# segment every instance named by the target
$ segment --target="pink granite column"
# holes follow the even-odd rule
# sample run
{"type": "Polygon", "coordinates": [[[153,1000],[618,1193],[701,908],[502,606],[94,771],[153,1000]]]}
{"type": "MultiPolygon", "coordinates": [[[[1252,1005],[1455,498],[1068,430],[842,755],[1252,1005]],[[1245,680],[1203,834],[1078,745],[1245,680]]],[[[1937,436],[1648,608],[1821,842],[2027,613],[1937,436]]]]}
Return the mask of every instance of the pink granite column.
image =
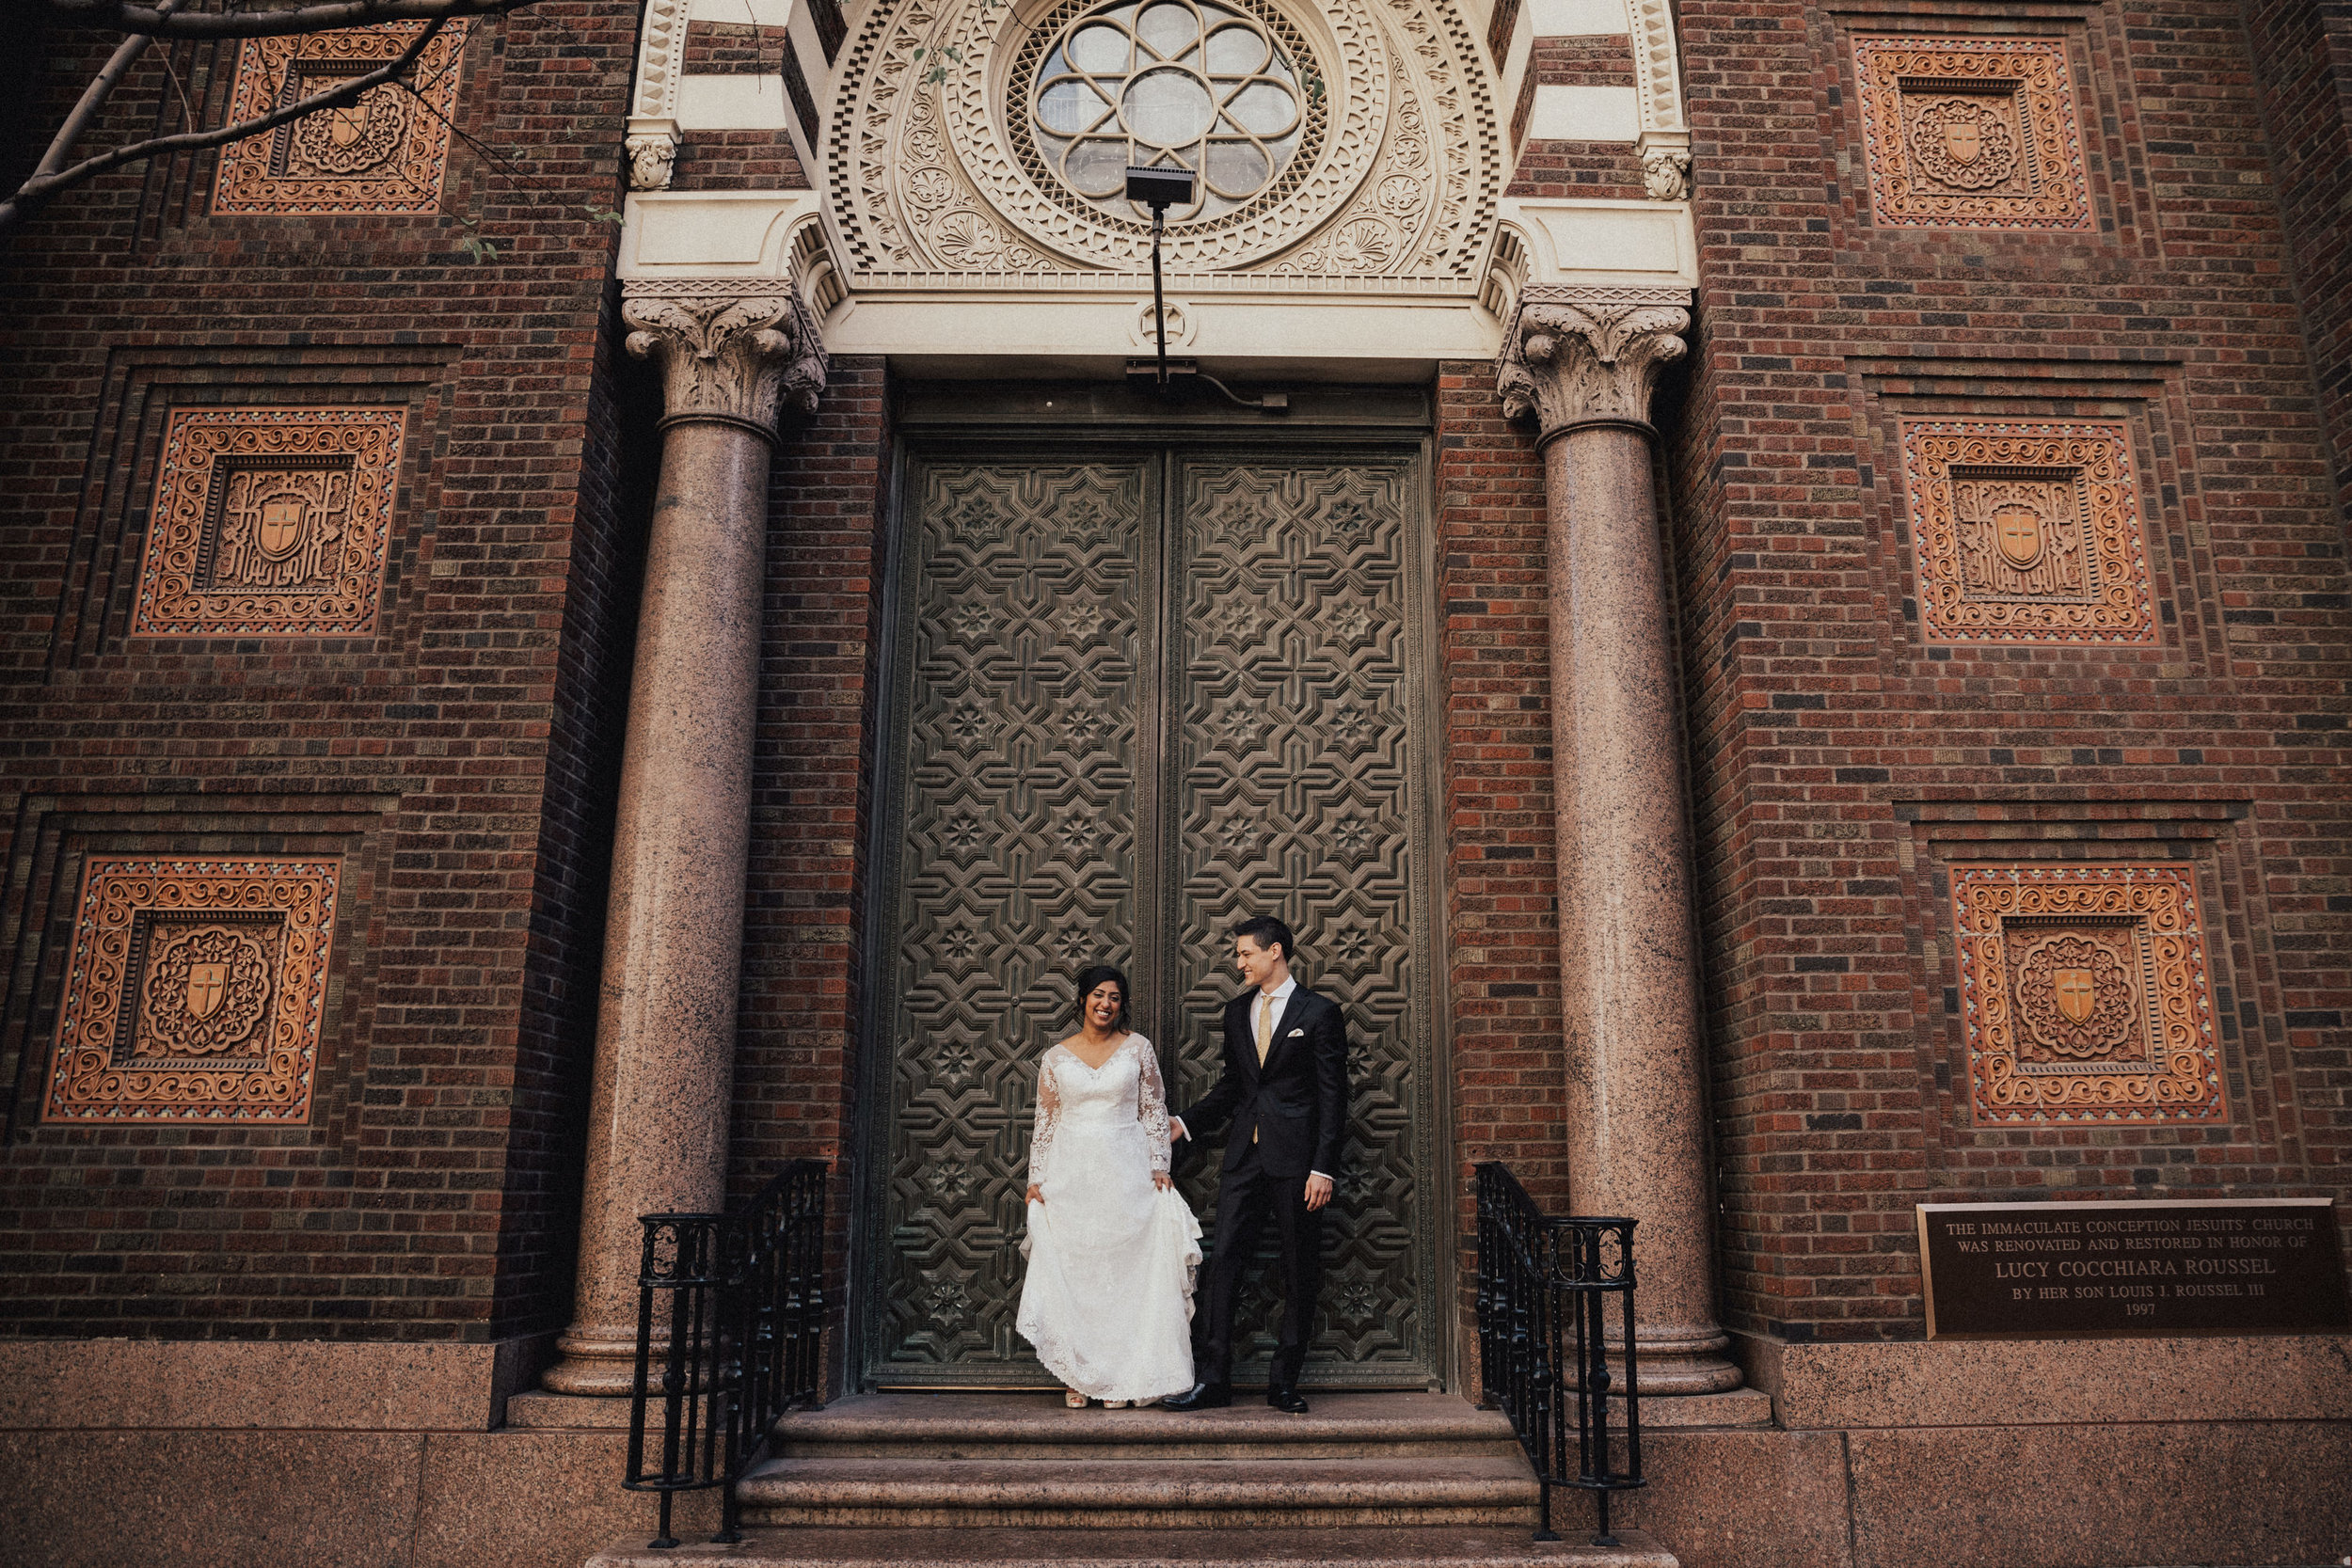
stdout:
{"type": "Polygon", "coordinates": [[[1684,355],[1681,293],[1575,290],[1533,285],[1517,309],[1498,369],[1506,410],[1536,416],[1547,475],[1552,697],[1568,1150],[1573,1212],[1637,1218],[1637,1342],[1645,1394],[1700,1394],[1732,1388],[1740,1381],[1714,1319],[1709,1159],[1673,634],[1666,609],[1665,560],[1654,491],[1648,405],[1659,370],[1684,355]]]}
{"type": "Polygon", "coordinates": [[[626,732],[594,1069],[575,1313],[545,1386],[562,1394],[627,1395],[632,1377],[642,1213],[723,1207],[745,883],[771,451],[782,402],[813,408],[825,367],[813,325],[786,284],[629,288],[623,304],[629,353],[656,361],[665,376],[663,443],[626,732]]]}

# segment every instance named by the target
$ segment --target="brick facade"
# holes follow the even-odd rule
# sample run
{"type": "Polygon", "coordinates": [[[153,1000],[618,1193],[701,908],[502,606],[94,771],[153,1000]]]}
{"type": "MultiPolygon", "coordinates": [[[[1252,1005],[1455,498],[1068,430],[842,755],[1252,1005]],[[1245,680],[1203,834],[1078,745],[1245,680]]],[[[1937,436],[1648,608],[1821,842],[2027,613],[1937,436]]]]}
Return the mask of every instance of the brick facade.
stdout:
{"type": "Polygon", "coordinates": [[[1668,412],[1724,1223],[1719,1239],[1728,1325],[1803,1340],[1917,1337],[1921,1326],[1912,1204],[2038,1196],[2257,1196],[2342,1190],[2348,931],[2339,895],[2345,852],[2344,678],[2352,672],[2343,538],[2263,128],[2233,8],[2179,4],[2155,16],[2041,8],[1851,11],[1698,3],[1682,9],[1703,278],[1688,382],[1668,412]],[[1994,1124],[1971,1113],[1951,912],[1956,867],[2179,864],[2201,895],[2227,1124],[1994,1124]],[[1907,420],[2120,421],[2136,465],[2157,616],[2150,644],[1935,642],[1920,625],[1919,506],[1899,444],[1907,420]],[[2078,235],[1888,226],[1877,219],[1854,101],[1857,38],[2043,41],[2065,52],[2078,96],[2094,229],[2078,235]]]}
{"type": "MultiPolygon", "coordinates": [[[[9,971],[0,1069],[11,1106],[0,1178],[0,1291],[19,1333],[172,1337],[479,1338],[556,1325],[568,1305],[580,1138],[615,761],[612,721],[625,679],[634,594],[627,474],[609,332],[615,230],[582,212],[617,201],[619,131],[635,18],[608,7],[557,3],[469,31],[455,123],[506,161],[496,168],[458,137],[431,211],[351,216],[210,212],[215,153],[127,168],[63,199],[9,238],[7,265],[5,579],[0,607],[9,971]],[[337,861],[339,907],[310,1106],[294,1125],[40,1120],[82,869],[92,858],[337,861]],[[319,634],[284,622],[238,637],[132,622],[165,430],[177,411],[384,410],[405,429],[373,623],[319,634]],[[471,234],[497,251],[476,261],[460,245],[471,234]]],[[[110,106],[101,137],[121,138],[172,112],[164,55],[194,94],[228,92],[235,45],[155,50],[110,106]]],[[[86,71],[61,37],[32,123],[56,124],[86,71]]]]}

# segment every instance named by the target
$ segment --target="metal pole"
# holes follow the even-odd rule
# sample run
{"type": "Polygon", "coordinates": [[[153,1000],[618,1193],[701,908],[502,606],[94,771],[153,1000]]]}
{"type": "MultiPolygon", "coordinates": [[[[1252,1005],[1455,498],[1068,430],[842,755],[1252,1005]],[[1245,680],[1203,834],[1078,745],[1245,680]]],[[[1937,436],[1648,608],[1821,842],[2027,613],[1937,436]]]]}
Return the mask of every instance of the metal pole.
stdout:
{"type": "Polygon", "coordinates": [[[1153,203],[1152,209],[1153,224],[1152,259],[1154,288],[1154,309],[1157,344],[1157,384],[1163,391],[1168,384],[1168,363],[1166,346],[1166,323],[1162,289],[1161,241],[1165,210],[1165,204],[1153,203]]]}

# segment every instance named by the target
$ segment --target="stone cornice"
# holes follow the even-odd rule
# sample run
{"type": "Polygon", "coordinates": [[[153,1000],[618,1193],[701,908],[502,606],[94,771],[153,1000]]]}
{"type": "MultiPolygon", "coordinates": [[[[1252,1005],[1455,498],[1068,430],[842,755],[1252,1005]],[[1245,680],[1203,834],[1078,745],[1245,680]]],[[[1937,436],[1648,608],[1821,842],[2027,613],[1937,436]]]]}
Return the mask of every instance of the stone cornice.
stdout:
{"type": "Polygon", "coordinates": [[[1661,371],[1688,353],[1681,335],[1690,326],[1689,292],[1678,289],[1607,289],[1530,284],[1516,303],[1497,361],[1498,389],[1508,416],[1533,415],[1545,440],[1581,425],[1605,422],[1647,427],[1651,398],[1661,371]]]}
{"type": "Polygon", "coordinates": [[[828,359],[816,323],[788,281],[630,282],[625,285],[622,310],[629,354],[657,362],[664,374],[665,423],[699,420],[742,425],[772,436],[782,407],[812,413],[825,384],[828,359]]]}

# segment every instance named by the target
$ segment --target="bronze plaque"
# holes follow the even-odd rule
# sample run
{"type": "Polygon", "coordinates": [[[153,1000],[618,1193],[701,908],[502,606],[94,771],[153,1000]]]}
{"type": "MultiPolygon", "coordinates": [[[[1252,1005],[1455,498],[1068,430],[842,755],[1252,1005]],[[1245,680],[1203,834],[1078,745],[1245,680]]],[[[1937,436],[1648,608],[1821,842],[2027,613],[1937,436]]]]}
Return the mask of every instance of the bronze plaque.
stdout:
{"type": "Polygon", "coordinates": [[[2335,1332],[2352,1321],[2332,1198],[1919,1205],[1917,1215],[1930,1338],[2335,1332]]]}

